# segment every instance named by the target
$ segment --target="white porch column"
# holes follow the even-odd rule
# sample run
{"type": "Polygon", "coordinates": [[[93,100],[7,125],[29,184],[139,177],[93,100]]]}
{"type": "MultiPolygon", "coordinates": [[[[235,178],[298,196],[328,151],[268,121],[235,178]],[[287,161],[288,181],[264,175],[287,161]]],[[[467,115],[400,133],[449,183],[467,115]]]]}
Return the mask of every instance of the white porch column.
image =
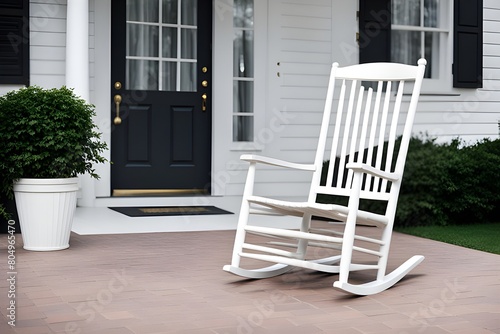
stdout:
{"type": "MultiPolygon", "coordinates": [[[[67,0],[66,42],[66,87],[73,88],[76,95],[81,97],[89,102],[89,19],[89,0],[67,0]]],[[[80,206],[93,206],[95,198],[94,182],[89,175],[84,175],[80,177],[82,194],[78,202],[80,206]]]]}
{"type": "Polygon", "coordinates": [[[89,97],[89,7],[88,0],[67,0],[66,46],[66,86],[74,89],[75,94],[80,96],[88,101],[89,97]]]}

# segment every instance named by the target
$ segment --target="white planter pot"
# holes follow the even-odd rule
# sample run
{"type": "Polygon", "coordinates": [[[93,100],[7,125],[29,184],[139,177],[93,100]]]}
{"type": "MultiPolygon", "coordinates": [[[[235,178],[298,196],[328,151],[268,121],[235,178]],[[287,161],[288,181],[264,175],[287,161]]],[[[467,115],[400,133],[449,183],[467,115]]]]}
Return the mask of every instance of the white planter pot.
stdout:
{"type": "Polygon", "coordinates": [[[14,184],[14,191],[16,203],[24,245],[24,249],[35,251],[47,251],[60,250],[68,248],[73,218],[76,207],[78,184],[78,178],[51,179],[21,179],[14,184]]]}

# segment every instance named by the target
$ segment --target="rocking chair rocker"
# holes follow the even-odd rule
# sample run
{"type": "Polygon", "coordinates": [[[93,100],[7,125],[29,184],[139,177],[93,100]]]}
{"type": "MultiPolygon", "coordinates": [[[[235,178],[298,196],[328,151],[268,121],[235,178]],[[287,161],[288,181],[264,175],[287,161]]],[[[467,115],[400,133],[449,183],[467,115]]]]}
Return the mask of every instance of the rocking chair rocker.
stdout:
{"type": "Polygon", "coordinates": [[[231,264],[224,266],[223,270],[248,278],[266,278],[282,274],[297,266],[329,273],[339,273],[338,281],[334,282],[334,287],[356,295],[376,294],[394,285],[425,258],[416,254],[390,273],[386,274],[389,250],[398,198],[415,114],[426,64],[425,59],[420,59],[417,66],[392,63],[368,63],[340,68],[337,62],[332,65],[316,155],[313,164],[300,164],[254,155],[242,155],[241,159],[250,163],[247,176],[235,239],[231,264]],[[254,195],[254,182],[257,163],[312,172],[312,179],[307,201],[298,202],[275,199],[254,195]],[[300,230],[249,225],[250,214],[268,214],[301,217],[300,230]],[[362,270],[376,270],[376,278],[366,283],[350,283],[349,273],[362,270]],[[347,205],[319,203],[317,199],[320,194],[348,199],[347,205]],[[381,212],[363,211],[359,204],[365,201],[382,202],[385,206],[381,212]],[[248,259],[274,263],[257,269],[242,268],[242,259],[248,259]],[[379,233],[374,237],[372,231],[374,227],[360,227],[360,225],[370,225],[378,228],[379,233]],[[335,121],[330,125],[330,114],[336,109],[335,121]],[[321,223],[327,227],[317,228],[317,216],[322,218],[321,223]],[[405,86],[410,93],[409,100],[403,97],[405,86]],[[372,264],[366,264],[366,257],[373,257],[372,264]],[[401,132],[400,145],[396,145],[397,137],[401,132]],[[329,164],[324,164],[324,158],[331,160],[329,164]],[[262,244],[263,237],[268,245],[262,244]]]}

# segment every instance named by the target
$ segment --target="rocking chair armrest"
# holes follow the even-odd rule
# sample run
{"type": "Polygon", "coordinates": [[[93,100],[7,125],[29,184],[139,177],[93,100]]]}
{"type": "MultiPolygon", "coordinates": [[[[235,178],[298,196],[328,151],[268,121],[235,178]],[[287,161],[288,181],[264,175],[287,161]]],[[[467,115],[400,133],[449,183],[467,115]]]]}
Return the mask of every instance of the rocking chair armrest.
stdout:
{"type": "Polygon", "coordinates": [[[361,172],[370,174],[377,177],[380,177],[389,181],[393,182],[399,180],[401,177],[401,175],[397,173],[390,172],[386,172],[378,169],[366,164],[362,163],[349,163],[345,166],[350,169],[351,169],[356,172],[361,172]]]}
{"type": "Polygon", "coordinates": [[[315,165],[311,164],[302,164],[290,162],[278,159],[262,156],[257,155],[245,154],[240,157],[241,160],[249,162],[254,162],[281,167],[289,168],[293,169],[311,171],[315,171],[316,169],[315,165]]]}

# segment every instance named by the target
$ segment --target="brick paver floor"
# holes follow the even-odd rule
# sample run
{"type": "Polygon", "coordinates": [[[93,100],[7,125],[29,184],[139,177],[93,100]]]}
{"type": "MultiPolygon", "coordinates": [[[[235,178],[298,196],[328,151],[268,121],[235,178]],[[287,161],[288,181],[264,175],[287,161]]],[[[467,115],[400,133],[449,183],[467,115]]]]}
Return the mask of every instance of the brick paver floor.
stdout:
{"type": "Polygon", "coordinates": [[[308,333],[500,333],[500,256],[396,233],[393,240],[389,265],[393,269],[415,253],[425,255],[426,259],[413,272],[392,288],[374,296],[354,297],[331,288],[337,276],[298,269],[273,279],[247,280],[222,271],[222,266],[230,260],[234,231],[104,235],[72,235],[70,249],[53,252],[33,252],[22,250],[22,236],[17,235],[15,292],[16,296],[15,327],[8,326],[9,307],[7,272],[7,235],[0,235],[0,267],[2,278],[0,282],[0,333],[42,334],[47,333],[135,333],[139,334],[158,333],[308,333]]]}

